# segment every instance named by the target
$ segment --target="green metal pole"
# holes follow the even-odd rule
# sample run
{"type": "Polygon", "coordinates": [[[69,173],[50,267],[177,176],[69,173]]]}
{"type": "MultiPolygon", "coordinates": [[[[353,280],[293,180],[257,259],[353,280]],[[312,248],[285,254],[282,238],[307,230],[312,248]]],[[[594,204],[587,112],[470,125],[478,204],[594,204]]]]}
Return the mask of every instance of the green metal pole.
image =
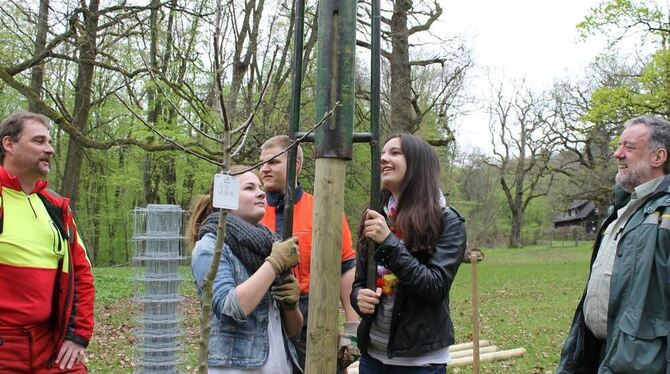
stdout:
{"type": "MultiPolygon", "coordinates": [[[[371,180],[370,203],[370,209],[380,212],[380,146],[379,142],[380,136],[379,126],[380,118],[380,66],[381,50],[380,46],[381,38],[380,24],[381,20],[380,11],[380,0],[372,0],[371,44],[371,96],[370,100],[371,156],[371,180]]],[[[373,241],[369,239],[368,244],[367,288],[376,290],[376,264],[374,255],[376,247],[373,241]]]]}
{"type": "Polygon", "coordinates": [[[355,97],[355,54],[356,32],[356,0],[320,0],[319,2],[317,70],[316,119],[320,120],[339,100],[339,107],[323,126],[319,127],[315,132],[315,157],[337,158],[349,160],[352,158],[352,141],[355,97]]]}
{"type": "MultiPolygon", "coordinates": [[[[293,60],[292,85],[290,115],[289,137],[291,141],[295,141],[299,130],[300,118],[301,89],[303,65],[304,13],[305,0],[295,0],[294,5],[294,39],[293,60]]],[[[296,170],[297,146],[290,148],[287,157],[287,174],[284,203],[283,238],[286,239],[292,236],[293,230],[293,215],[297,172],[296,170]]]]}

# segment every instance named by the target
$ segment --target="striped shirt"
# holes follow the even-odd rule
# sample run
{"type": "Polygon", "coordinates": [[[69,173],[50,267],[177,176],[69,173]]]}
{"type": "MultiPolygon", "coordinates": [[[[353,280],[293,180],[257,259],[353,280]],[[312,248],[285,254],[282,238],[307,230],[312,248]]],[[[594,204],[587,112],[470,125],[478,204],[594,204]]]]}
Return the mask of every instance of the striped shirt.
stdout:
{"type": "Polygon", "coordinates": [[[450,360],[448,346],[434,351],[428,352],[422,355],[414,357],[399,357],[389,358],[387,353],[392,317],[393,307],[395,300],[395,294],[391,295],[383,295],[378,306],[379,309],[370,330],[370,342],[368,348],[368,354],[374,358],[387,365],[403,366],[427,366],[433,364],[447,364],[450,360]]]}

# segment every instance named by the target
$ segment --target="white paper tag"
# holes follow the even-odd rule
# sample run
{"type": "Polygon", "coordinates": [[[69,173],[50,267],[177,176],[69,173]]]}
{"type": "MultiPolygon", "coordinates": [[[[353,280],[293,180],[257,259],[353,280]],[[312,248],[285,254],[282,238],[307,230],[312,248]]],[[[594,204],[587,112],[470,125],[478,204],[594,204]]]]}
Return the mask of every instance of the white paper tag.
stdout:
{"type": "Polygon", "coordinates": [[[239,179],[237,176],[233,176],[226,174],[216,174],[214,178],[214,186],[212,204],[216,208],[235,210],[239,209],[239,179]]]}

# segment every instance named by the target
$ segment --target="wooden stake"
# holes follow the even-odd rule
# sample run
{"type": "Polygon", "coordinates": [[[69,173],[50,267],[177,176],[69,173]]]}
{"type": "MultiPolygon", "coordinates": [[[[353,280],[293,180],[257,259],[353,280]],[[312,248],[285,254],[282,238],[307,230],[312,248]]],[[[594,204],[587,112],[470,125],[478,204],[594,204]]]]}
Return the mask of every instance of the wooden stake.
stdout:
{"type": "MultiPolygon", "coordinates": [[[[449,347],[449,352],[455,352],[463,350],[471,350],[473,347],[473,342],[466,342],[464,343],[457,344],[449,347]]],[[[479,346],[482,347],[488,346],[493,344],[488,340],[479,340],[479,346]]]]}
{"type": "Polygon", "coordinates": [[[313,217],[313,241],[312,245],[309,312],[307,335],[306,374],[335,374],[338,334],[339,302],[341,267],[342,219],[344,208],[344,184],[347,160],[333,158],[316,158],[314,191],[315,199],[313,217]]]}
{"type": "MultiPolygon", "coordinates": [[[[527,352],[525,348],[517,348],[503,351],[493,352],[481,354],[479,358],[479,362],[488,362],[499,361],[508,359],[520,356],[523,356],[527,352]]],[[[464,357],[460,358],[452,359],[448,365],[451,367],[456,367],[469,365],[474,363],[474,356],[464,357]]]]}
{"type": "MultiPolygon", "coordinates": [[[[473,356],[473,349],[466,349],[468,350],[463,350],[455,352],[450,352],[450,357],[453,359],[473,356]]],[[[479,353],[481,354],[499,351],[500,349],[498,346],[494,345],[488,345],[490,346],[480,347],[479,353]]]]}
{"type": "Polygon", "coordinates": [[[473,309],[472,313],[473,333],[473,374],[480,374],[479,365],[480,361],[479,338],[479,319],[478,296],[477,271],[477,257],[475,254],[471,254],[471,272],[472,294],[472,305],[473,309]]]}

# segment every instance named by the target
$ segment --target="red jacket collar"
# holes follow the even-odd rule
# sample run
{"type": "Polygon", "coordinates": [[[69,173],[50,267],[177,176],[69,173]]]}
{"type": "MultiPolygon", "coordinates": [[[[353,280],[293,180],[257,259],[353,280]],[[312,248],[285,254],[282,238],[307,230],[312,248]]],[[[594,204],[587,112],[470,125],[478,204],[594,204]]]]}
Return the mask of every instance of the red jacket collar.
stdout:
{"type": "MultiPolygon", "coordinates": [[[[4,167],[0,165],[0,185],[3,187],[10,188],[18,191],[22,191],[21,185],[17,177],[10,174],[4,167]]],[[[38,179],[35,184],[30,194],[37,193],[43,190],[48,186],[48,182],[42,179],[38,179]]]]}

